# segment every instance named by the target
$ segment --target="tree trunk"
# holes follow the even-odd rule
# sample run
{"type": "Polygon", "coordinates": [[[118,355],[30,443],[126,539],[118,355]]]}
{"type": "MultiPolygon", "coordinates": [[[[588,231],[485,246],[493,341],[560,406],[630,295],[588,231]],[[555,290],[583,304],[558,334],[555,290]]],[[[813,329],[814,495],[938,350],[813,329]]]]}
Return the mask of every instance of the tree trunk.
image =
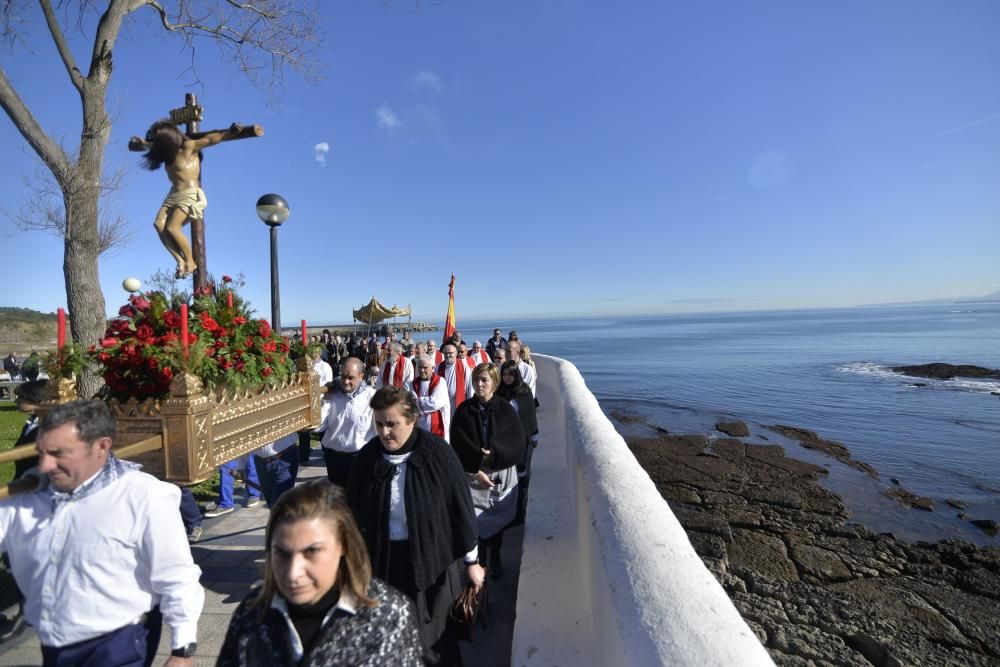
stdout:
{"type": "MultiPolygon", "coordinates": [[[[70,178],[63,185],[66,220],[63,268],[73,337],[74,341],[88,347],[99,342],[106,329],[106,306],[99,279],[98,263],[99,251],[98,219],[101,176],[104,152],[110,135],[111,124],[105,109],[105,91],[110,72],[110,51],[101,59],[93,64],[91,76],[84,83],[81,97],[83,117],[79,159],[73,166],[70,178]]],[[[89,372],[80,377],[78,387],[81,397],[89,398],[99,390],[104,381],[98,376],[89,372]]]]}
{"type": "MultiPolygon", "coordinates": [[[[98,272],[97,201],[99,191],[95,188],[84,188],[75,193],[68,193],[64,200],[67,219],[67,228],[74,231],[65,237],[63,269],[73,340],[87,347],[98,343],[106,328],[106,309],[98,272]]],[[[88,398],[94,395],[102,384],[100,377],[86,372],[79,380],[79,392],[81,397],[88,398]]]]}

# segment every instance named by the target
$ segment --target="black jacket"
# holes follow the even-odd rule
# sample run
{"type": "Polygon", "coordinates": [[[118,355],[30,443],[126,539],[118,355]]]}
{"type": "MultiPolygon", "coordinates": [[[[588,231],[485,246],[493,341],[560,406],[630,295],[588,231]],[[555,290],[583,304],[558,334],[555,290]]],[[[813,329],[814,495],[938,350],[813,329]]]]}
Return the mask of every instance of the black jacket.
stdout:
{"type": "MultiPolygon", "coordinates": [[[[478,536],[477,525],[466,476],[452,448],[443,439],[415,427],[411,438],[415,438],[414,450],[406,462],[404,499],[415,585],[419,591],[425,589],[454,562],[461,558],[477,544],[478,536]]],[[[383,451],[380,441],[376,436],[362,448],[355,459],[346,489],[347,501],[353,512],[368,548],[374,575],[385,579],[388,574],[389,550],[389,518],[391,481],[397,469],[383,459],[383,451]]]]}
{"type": "Polygon", "coordinates": [[[511,391],[507,385],[502,385],[497,393],[502,397],[510,401],[517,400],[517,411],[525,436],[529,438],[538,433],[537,417],[535,401],[530,389],[527,384],[521,382],[515,391],[511,391]]]}
{"type": "Polygon", "coordinates": [[[519,463],[523,458],[526,439],[517,413],[507,400],[495,395],[485,405],[475,397],[465,401],[459,406],[452,418],[450,430],[450,441],[466,473],[476,473],[483,462],[482,449],[490,450],[491,455],[486,464],[494,470],[502,470],[519,463]]]}

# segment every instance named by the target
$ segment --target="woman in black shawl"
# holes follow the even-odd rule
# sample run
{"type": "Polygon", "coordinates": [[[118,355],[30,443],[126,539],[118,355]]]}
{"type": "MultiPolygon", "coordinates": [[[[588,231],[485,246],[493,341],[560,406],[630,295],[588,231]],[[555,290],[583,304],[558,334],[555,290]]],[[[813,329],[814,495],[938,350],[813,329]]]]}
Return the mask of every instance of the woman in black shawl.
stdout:
{"type": "Polygon", "coordinates": [[[518,362],[511,360],[503,363],[500,370],[501,384],[497,394],[510,402],[518,414],[526,437],[526,444],[523,457],[517,466],[519,481],[519,497],[516,524],[522,524],[525,518],[528,492],[530,481],[530,471],[533,452],[537,442],[538,429],[536,411],[536,402],[529,386],[523,381],[518,362]]]}
{"type": "Polygon", "coordinates": [[[475,367],[472,376],[474,398],[461,404],[452,418],[450,440],[466,473],[470,475],[469,487],[477,516],[480,542],[480,556],[486,568],[492,570],[494,579],[502,576],[503,569],[500,558],[503,530],[516,518],[518,507],[518,479],[516,465],[523,459],[526,440],[519,417],[509,402],[495,394],[499,384],[499,377],[494,364],[484,363],[475,367]]]}
{"type": "Polygon", "coordinates": [[[357,455],[346,490],[347,501],[355,516],[369,552],[373,573],[411,598],[416,605],[418,626],[425,651],[425,663],[433,665],[459,665],[461,660],[456,637],[446,629],[449,606],[465,586],[462,570],[477,589],[483,584],[485,570],[479,565],[475,516],[462,466],[446,441],[414,426],[420,413],[415,396],[406,388],[384,387],[375,393],[371,401],[377,436],[366,444],[357,455]]]}

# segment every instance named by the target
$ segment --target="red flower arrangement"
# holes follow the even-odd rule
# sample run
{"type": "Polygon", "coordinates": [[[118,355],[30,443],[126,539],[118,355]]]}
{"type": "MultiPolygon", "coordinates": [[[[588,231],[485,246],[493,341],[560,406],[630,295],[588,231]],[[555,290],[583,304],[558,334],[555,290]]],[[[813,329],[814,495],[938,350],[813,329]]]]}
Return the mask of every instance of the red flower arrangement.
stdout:
{"type": "Polygon", "coordinates": [[[187,354],[181,340],[181,315],[161,292],[132,295],[119,312],[119,317],[111,321],[100,344],[91,348],[90,355],[98,364],[105,382],[105,396],[122,400],[166,397],[170,383],[176,373],[185,371],[197,376],[208,389],[224,386],[245,389],[254,389],[284,380],[295,371],[294,363],[289,359],[289,342],[273,332],[267,321],[254,319],[248,305],[233,292],[232,279],[225,275],[221,289],[199,290],[189,311],[187,354]]]}

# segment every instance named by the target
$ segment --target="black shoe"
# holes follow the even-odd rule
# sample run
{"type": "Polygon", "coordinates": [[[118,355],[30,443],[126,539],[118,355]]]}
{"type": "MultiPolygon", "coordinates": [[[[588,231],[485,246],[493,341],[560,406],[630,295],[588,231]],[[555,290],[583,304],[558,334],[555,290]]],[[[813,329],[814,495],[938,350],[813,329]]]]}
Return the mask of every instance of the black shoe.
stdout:
{"type": "Polygon", "coordinates": [[[11,641],[20,635],[25,629],[27,625],[22,611],[19,609],[17,613],[13,618],[4,620],[0,625],[0,643],[11,641]]]}

